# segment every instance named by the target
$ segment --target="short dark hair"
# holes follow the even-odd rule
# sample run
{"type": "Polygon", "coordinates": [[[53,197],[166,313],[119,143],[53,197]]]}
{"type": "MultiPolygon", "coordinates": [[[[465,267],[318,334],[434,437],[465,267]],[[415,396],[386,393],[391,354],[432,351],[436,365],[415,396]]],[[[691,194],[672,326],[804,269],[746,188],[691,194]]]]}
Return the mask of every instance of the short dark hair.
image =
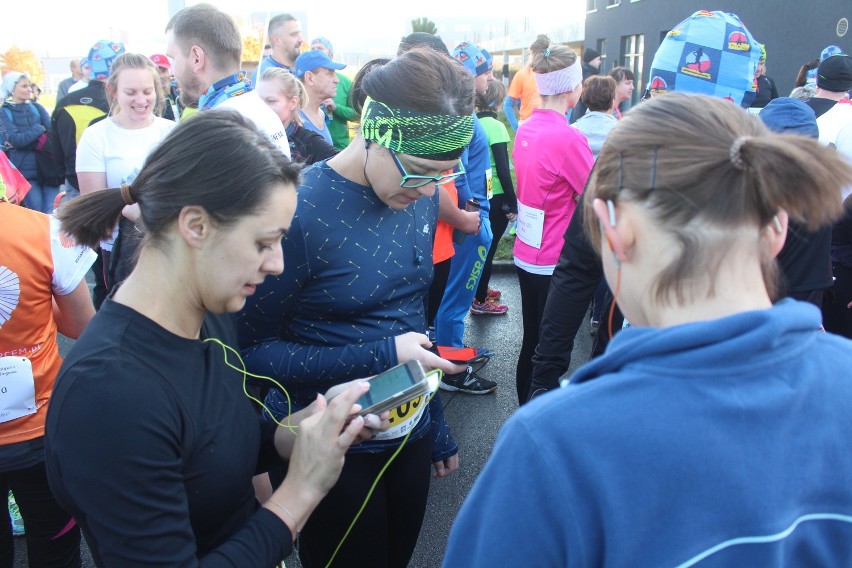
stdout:
{"type": "Polygon", "coordinates": [[[613,78],[617,83],[626,80],[632,81],[635,80],[633,71],[626,67],[620,66],[614,68],[609,72],[609,76],[613,78]]]}
{"type": "Polygon", "coordinates": [[[241,64],[242,46],[242,41],[240,33],[233,19],[225,13],[210,4],[199,4],[183,9],[176,13],[167,24],[166,31],[172,30],[177,45],[187,54],[193,45],[199,45],[209,57],[214,68],[222,70],[228,70],[241,64]]]}
{"type": "Polygon", "coordinates": [[[271,18],[268,25],[267,32],[269,37],[273,36],[278,30],[280,26],[289,21],[295,21],[298,19],[290,13],[281,13],[271,18]]]}
{"type": "MultiPolygon", "coordinates": [[[[237,222],[240,218],[260,212],[274,186],[283,184],[294,188],[299,182],[299,170],[250,122],[232,110],[212,110],[202,112],[188,120],[180,123],[148,157],[138,175],[129,187],[130,196],[139,204],[147,241],[155,245],[160,242],[183,208],[194,205],[203,207],[218,225],[227,226],[237,222]]],[[[81,244],[93,247],[112,232],[121,215],[125,202],[121,191],[112,189],[81,196],[60,207],[57,213],[63,231],[81,244]]]]}
{"type": "Polygon", "coordinates": [[[493,80],[489,80],[487,84],[486,92],[482,95],[477,94],[476,99],[476,105],[479,110],[499,110],[505,98],[507,90],[505,86],[501,81],[493,80]]]}
{"type": "Polygon", "coordinates": [[[594,75],[586,79],[583,85],[582,97],[583,103],[587,106],[589,111],[606,112],[610,110],[614,104],[615,93],[617,86],[616,80],[609,76],[594,75]]]}

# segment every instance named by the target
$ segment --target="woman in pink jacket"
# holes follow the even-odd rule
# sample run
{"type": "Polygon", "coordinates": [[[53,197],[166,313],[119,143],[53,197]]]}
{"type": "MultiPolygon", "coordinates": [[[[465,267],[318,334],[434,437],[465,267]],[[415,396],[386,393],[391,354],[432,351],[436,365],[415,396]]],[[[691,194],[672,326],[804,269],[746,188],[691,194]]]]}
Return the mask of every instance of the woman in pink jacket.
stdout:
{"type": "Polygon", "coordinates": [[[538,341],[538,332],[552,274],[564,242],[563,237],[593,165],[593,155],[584,136],[570,125],[565,115],[568,110],[574,107],[582,92],[582,77],[581,64],[573,50],[561,45],[550,45],[546,35],[536,40],[542,43],[531,63],[543,103],[518,130],[514,146],[513,157],[517,175],[518,216],[517,235],[514,247],[514,257],[521,291],[524,334],[516,374],[519,402],[524,402],[529,389],[533,354],[538,341]]]}

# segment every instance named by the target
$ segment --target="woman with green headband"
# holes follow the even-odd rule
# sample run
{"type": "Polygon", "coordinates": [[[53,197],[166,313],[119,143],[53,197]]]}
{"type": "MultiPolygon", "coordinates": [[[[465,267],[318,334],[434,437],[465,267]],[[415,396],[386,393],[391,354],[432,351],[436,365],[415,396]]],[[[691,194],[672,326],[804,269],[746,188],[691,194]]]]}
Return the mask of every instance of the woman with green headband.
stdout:
{"type": "MultiPolygon", "coordinates": [[[[352,90],[369,96],[363,107],[360,134],[340,154],[305,171],[299,191],[296,215],[283,244],[286,260],[283,274],[262,284],[236,320],[248,370],[280,379],[298,407],[311,401],[315,393],[352,378],[377,374],[399,363],[418,359],[425,368],[455,373],[463,370],[432,353],[426,336],[424,300],[432,277],[432,242],[438,211],[437,185],[459,174],[450,174],[473,135],[474,80],[457,62],[417,47],[382,66],[374,66],[352,90]]],[[[341,479],[301,532],[300,555],[304,567],[325,566],[332,558],[338,566],[407,566],[416,544],[425,510],[430,480],[430,461],[440,478],[458,467],[457,447],[446,428],[439,401],[394,411],[392,429],[348,452],[341,479]],[[387,468],[360,516],[358,512],[373,483],[399,446],[403,447],[387,468]],[[345,540],[344,535],[355,517],[359,518],[345,540]]],[[[274,390],[267,399],[274,407],[281,394],[274,390]]]]}

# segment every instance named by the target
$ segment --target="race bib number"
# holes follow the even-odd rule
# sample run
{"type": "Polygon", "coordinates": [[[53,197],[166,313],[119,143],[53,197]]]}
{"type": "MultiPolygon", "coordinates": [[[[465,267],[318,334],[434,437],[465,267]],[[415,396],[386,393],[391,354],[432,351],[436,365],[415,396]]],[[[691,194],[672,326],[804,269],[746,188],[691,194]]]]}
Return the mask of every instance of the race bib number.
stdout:
{"type": "Polygon", "coordinates": [[[529,207],[518,201],[518,210],[516,234],[519,239],[524,243],[537,249],[541,249],[545,211],[529,207]]]}
{"type": "Polygon", "coordinates": [[[7,422],[18,418],[36,413],[37,409],[35,398],[35,388],[31,361],[26,357],[0,357],[0,422],[7,422]]]}
{"type": "Polygon", "coordinates": [[[493,198],[493,175],[492,170],[490,167],[486,172],[486,196],[489,201],[493,198]]]}
{"type": "Polygon", "coordinates": [[[391,426],[387,431],[376,434],[373,439],[382,440],[389,440],[404,437],[410,430],[414,428],[419,421],[428,404],[429,399],[427,394],[421,396],[405,403],[390,411],[389,421],[391,426]]]}

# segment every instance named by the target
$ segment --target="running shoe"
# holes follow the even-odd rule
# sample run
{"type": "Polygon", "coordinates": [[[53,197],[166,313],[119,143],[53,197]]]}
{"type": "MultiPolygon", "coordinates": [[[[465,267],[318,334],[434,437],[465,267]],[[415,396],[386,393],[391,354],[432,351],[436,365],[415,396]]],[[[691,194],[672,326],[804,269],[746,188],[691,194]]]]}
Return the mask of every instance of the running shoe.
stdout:
{"type": "Polygon", "coordinates": [[[465,372],[452,375],[445,374],[440,384],[442,390],[453,392],[458,392],[477,395],[494,393],[497,388],[497,383],[481,377],[474,372],[472,367],[468,366],[465,372]]]}
{"type": "Polygon", "coordinates": [[[11,491],[8,492],[8,509],[12,526],[13,536],[18,537],[25,535],[25,530],[24,523],[19,508],[11,491]]]}
{"type": "Polygon", "coordinates": [[[499,300],[502,296],[502,294],[500,290],[496,290],[489,287],[488,286],[487,292],[486,299],[494,300],[495,301],[499,300]]]}
{"type": "Polygon", "coordinates": [[[517,221],[514,221],[512,225],[509,230],[509,235],[512,236],[516,236],[517,228],[517,221]]]}
{"type": "Polygon", "coordinates": [[[508,310],[508,306],[500,304],[496,301],[491,301],[487,298],[486,301],[481,303],[474,301],[473,302],[470,309],[470,313],[474,315],[505,315],[508,310]]]}

